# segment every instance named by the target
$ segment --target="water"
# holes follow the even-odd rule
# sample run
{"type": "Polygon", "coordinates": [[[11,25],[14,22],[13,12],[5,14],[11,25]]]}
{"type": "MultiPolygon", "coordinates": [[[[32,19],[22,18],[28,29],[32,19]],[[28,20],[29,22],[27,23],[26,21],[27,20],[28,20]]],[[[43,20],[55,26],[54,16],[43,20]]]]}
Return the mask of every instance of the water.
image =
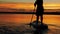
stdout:
{"type": "MultiPolygon", "coordinates": [[[[32,34],[34,31],[33,27],[29,27],[29,25],[25,25],[29,23],[30,23],[32,15],[27,14],[29,15],[23,14],[24,15],[20,14],[0,14],[0,28],[2,28],[0,31],[3,31],[5,32],[5,30],[3,30],[3,25],[5,28],[9,28],[8,29],[7,31],[11,33],[9,30],[10,30],[16,34],[32,34]],[[5,26],[6,26],[7,27],[5,27],[5,26]]],[[[49,30],[48,31],[44,31],[43,34],[60,34],[60,15],[44,15],[43,18],[44,18],[43,21],[46,25],[47,23],[49,27],[49,30]]],[[[36,20],[36,17],[35,14],[32,20],[32,21],[36,20]]],[[[0,33],[1,33],[2,32],[0,32],[0,33]]]]}

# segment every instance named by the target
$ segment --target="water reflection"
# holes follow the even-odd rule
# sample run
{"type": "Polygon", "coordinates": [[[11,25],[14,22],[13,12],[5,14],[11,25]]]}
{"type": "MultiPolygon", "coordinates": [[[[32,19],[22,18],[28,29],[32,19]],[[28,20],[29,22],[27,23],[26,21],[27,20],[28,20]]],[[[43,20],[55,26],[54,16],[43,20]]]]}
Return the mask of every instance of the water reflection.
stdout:
{"type": "MultiPolygon", "coordinates": [[[[0,14],[0,22],[13,22],[17,23],[15,22],[19,23],[23,22],[24,23],[29,23],[31,20],[32,15],[27,14],[29,15],[23,14],[0,14]]],[[[43,21],[45,23],[47,23],[50,24],[48,23],[53,24],[60,24],[60,20],[59,22],[60,18],[60,15],[44,15],[43,18],[44,18],[43,21]]],[[[36,16],[34,14],[33,21],[36,20],[36,16]]]]}
{"type": "MultiPolygon", "coordinates": [[[[11,31],[16,34],[18,33],[18,34],[37,34],[38,33],[38,34],[40,33],[40,34],[60,34],[60,28],[58,28],[57,26],[60,26],[60,16],[59,15],[44,15],[44,21],[43,22],[47,24],[53,24],[53,25],[57,25],[56,27],[55,26],[49,25],[49,30],[43,31],[42,30],[39,33],[38,32],[36,32],[36,30],[33,29],[32,27],[30,27],[28,25],[22,25],[22,24],[27,24],[30,23],[30,21],[32,16],[31,15],[22,15],[22,14],[0,14],[0,25],[1,27],[0,27],[0,31],[3,31],[4,32],[4,31],[7,32],[8,31],[9,32],[11,31]],[[8,29],[7,31],[5,31],[5,29],[3,30],[3,27],[2,26],[4,26],[4,28],[7,28],[8,29]],[[8,27],[5,27],[5,26],[8,26],[8,27]],[[1,29],[2,28],[2,29],[1,29]],[[8,30],[9,30],[9,31],[8,30]]],[[[36,16],[34,15],[33,21],[36,19],[36,16]]],[[[0,33],[1,33],[1,32],[0,33]]]]}

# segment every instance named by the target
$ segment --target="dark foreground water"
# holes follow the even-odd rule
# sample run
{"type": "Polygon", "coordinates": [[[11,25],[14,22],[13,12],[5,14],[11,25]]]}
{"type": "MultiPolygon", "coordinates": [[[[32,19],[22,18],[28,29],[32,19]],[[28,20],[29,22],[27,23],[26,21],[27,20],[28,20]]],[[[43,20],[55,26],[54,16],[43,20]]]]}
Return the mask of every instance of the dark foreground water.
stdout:
{"type": "MultiPolygon", "coordinates": [[[[23,24],[19,26],[0,26],[0,34],[33,34],[37,32],[33,32],[36,30],[34,28],[29,26],[30,25],[23,24]]],[[[60,27],[55,25],[51,25],[50,23],[49,28],[50,29],[40,32],[43,34],[60,34],[60,27]]]]}

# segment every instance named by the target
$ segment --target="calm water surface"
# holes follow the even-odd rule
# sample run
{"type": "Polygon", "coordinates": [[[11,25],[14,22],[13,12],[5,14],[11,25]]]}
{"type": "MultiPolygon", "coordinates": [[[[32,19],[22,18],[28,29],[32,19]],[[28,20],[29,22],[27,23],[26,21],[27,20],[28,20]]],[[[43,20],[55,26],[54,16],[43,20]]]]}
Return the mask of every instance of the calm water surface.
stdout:
{"type": "MultiPolygon", "coordinates": [[[[26,15],[22,14],[0,14],[0,25],[3,26],[3,25],[10,26],[14,28],[16,25],[17,27],[15,28],[19,28],[20,32],[24,31],[26,31],[22,33],[27,34],[32,34],[33,29],[34,31],[33,27],[29,27],[29,25],[24,25],[30,23],[32,16],[32,15],[27,14],[29,15],[24,14],[26,15]]],[[[46,25],[47,23],[49,27],[49,30],[46,32],[45,30],[44,34],[46,33],[47,34],[60,34],[60,15],[44,15],[43,18],[44,18],[43,21],[46,25]]],[[[33,17],[32,21],[36,20],[36,16],[34,14],[33,17]]]]}

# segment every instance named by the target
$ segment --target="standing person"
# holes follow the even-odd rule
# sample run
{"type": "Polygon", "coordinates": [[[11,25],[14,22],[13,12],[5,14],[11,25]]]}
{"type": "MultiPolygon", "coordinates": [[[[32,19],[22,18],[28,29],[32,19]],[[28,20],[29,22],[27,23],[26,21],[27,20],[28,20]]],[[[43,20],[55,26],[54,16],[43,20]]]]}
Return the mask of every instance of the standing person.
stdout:
{"type": "Polygon", "coordinates": [[[34,4],[35,7],[37,7],[36,12],[37,19],[37,23],[35,24],[38,24],[39,18],[40,15],[41,25],[43,22],[43,14],[44,10],[43,5],[43,0],[36,0],[34,4]]]}
{"type": "Polygon", "coordinates": [[[38,33],[43,34],[43,31],[48,30],[48,25],[43,23],[43,14],[44,10],[43,5],[43,0],[36,0],[34,4],[34,5],[37,9],[36,10],[37,21],[35,21],[32,23],[30,24],[34,27],[32,28],[35,28],[34,34],[40,34],[38,33]],[[39,16],[41,21],[41,23],[39,20],[39,16]],[[39,21],[41,24],[38,24],[39,21]],[[35,24],[34,25],[34,23],[35,23],[35,24]]]}

